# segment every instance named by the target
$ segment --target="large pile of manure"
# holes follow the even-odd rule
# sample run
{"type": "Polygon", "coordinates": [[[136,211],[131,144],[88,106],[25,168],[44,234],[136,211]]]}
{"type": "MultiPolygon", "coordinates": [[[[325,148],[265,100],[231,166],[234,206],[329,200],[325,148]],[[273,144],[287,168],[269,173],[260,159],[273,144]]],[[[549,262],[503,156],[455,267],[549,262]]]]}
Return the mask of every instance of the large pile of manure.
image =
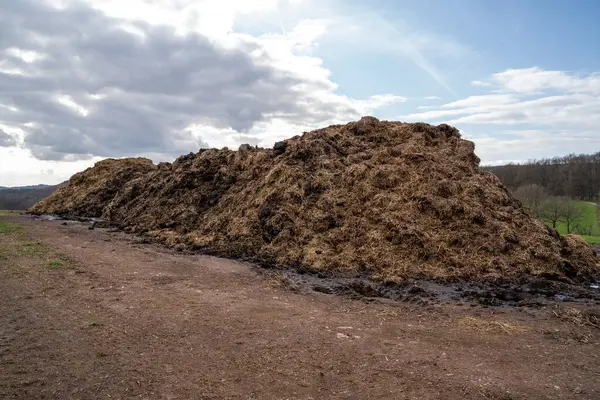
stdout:
{"type": "MultiPolygon", "coordinates": [[[[104,205],[103,217],[126,231],[148,235],[176,248],[197,250],[234,258],[252,259],[264,265],[293,267],[334,274],[367,276],[388,282],[401,282],[411,278],[425,278],[494,280],[536,276],[583,281],[598,273],[599,267],[594,251],[576,236],[563,237],[532,216],[507,190],[494,175],[480,170],[472,142],[462,139],[456,129],[446,125],[434,126],[422,123],[385,122],[365,116],[358,122],[327,127],[280,142],[272,149],[259,149],[243,144],[238,151],[210,149],[179,157],[173,164],[163,163],[131,178],[121,189],[93,201],[95,214],[104,205]]],[[[87,210],[76,205],[86,202],[78,195],[87,192],[86,182],[73,179],[65,189],[54,195],[64,214],[77,214],[87,210]]],[[[35,207],[39,212],[45,208],[43,201],[35,207]]]]}

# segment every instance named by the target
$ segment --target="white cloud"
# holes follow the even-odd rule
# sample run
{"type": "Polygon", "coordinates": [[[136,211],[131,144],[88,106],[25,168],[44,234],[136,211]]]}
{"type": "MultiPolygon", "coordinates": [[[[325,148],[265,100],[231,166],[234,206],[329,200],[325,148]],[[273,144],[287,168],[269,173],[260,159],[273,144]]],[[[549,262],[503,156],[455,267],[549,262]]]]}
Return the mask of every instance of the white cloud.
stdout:
{"type": "Polygon", "coordinates": [[[363,100],[355,101],[356,106],[361,112],[361,114],[366,114],[371,112],[377,109],[396,103],[402,103],[407,101],[407,98],[401,96],[393,95],[376,95],[370,96],[367,100],[363,100]]]}
{"type": "Polygon", "coordinates": [[[508,125],[523,124],[542,126],[554,126],[559,125],[567,127],[577,127],[582,128],[596,126],[600,123],[600,97],[578,94],[564,94],[560,95],[545,97],[529,100],[516,99],[512,102],[500,104],[489,103],[469,108],[455,110],[461,114],[470,114],[448,121],[452,124],[463,124],[467,123],[508,125]]]}
{"type": "Polygon", "coordinates": [[[0,186],[16,186],[33,185],[41,183],[52,184],[56,184],[66,180],[75,173],[91,166],[102,158],[95,158],[83,161],[61,162],[45,161],[32,158],[26,150],[14,147],[8,148],[4,147],[0,147],[0,186]],[[27,164],[27,168],[22,167],[27,164]]]}
{"type": "Polygon", "coordinates": [[[534,93],[546,90],[553,90],[574,93],[587,93],[600,95],[600,74],[593,74],[586,76],[580,76],[561,71],[549,71],[534,67],[533,68],[517,69],[510,69],[493,75],[492,79],[509,91],[520,93],[534,93]]]}
{"type": "Polygon", "coordinates": [[[248,16],[254,14],[275,12],[279,4],[290,2],[275,0],[180,0],[176,1],[158,0],[87,0],[88,4],[112,17],[148,22],[154,25],[167,25],[175,27],[182,34],[193,32],[201,33],[212,38],[221,38],[232,32],[236,19],[240,16],[248,16]]]}
{"type": "Polygon", "coordinates": [[[596,94],[595,83],[598,75],[593,74],[586,77],[575,77],[559,71],[545,71],[538,76],[539,69],[526,69],[524,70],[510,70],[493,75],[494,79],[503,85],[505,93],[494,93],[472,96],[442,105],[435,110],[406,115],[408,119],[441,121],[453,124],[495,124],[499,125],[528,124],[539,126],[549,126],[560,125],[578,127],[586,127],[595,126],[600,123],[600,91],[596,94]],[[545,95],[538,91],[544,88],[552,88],[556,91],[551,95],[545,95]],[[536,76],[540,79],[530,81],[521,79],[527,76],[536,76]],[[548,77],[556,77],[555,81],[548,77]],[[526,86],[523,82],[531,82],[526,86]]]}
{"type": "Polygon", "coordinates": [[[17,140],[15,136],[11,135],[3,130],[4,129],[0,129],[0,147],[12,147],[17,145],[17,140]]]}
{"type": "Polygon", "coordinates": [[[492,80],[501,87],[502,93],[492,92],[488,94],[471,96],[430,109],[428,105],[426,111],[411,114],[399,118],[415,121],[424,121],[432,123],[447,123],[470,132],[481,132],[476,135],[465,135],[476,142],[476,151],[485,163],[499,164],[504,160],[524,160],[572,153],[594,152],[600,149],[600,133],[595,128],[600,125],[600,91],[598,87],[598,75],[577,76],[561,71],[544,71],[537,68],[529,68],[518,70],[509,70],[492,75],[492,80]],[[548,95],[543,91],[552,91],[548,95]],[[505,127],[513,127],[509,131],[505,127]]]}
{"type": "Polygon", "coordinates": [[[513,95],[507,94],[491,94],[489,95],[481,95],[471,96],[464,99],[445,104],[440,107],[445,108],[450,108],[473,107],[486,107],[510,104],[515,102],[519,98],[513,95]]]}
{"type": "Polygon", "coordinates": [[[84,117],[89,114],[89,110],[82,106],[78,104],[68,95],[55,95],[55,101],[63,105],[78,114],[84,117]]]}
{"type": "Polygon", "coordinates": [[[577,153],[588,153],[600,150],[600,136],[594,131],[576,132],[569,130],[539,130],[526,129],[518,131],[495,131],[496,136],[466,137],[476,142],[476,152],[486,165],[499,165],[511,162],[523,162],[528,160],[577,153]]]}
{"type": "Polygon", "coordinates": [[[275,140],[332,123],[344,123],[392,104],[407,101],[404,97],[392,94],[377,94],[361,99],[339,94],[330,72],[314,54],[323,35],[338,28],[335,13],[324,13],[317,18],[313,18],[314,3],[310,0],[50,0],[43,1],[23,0],[4,4],[0,22],[0,125],[4,130],[0,169],[4,184],[30,184],[35,177],[56,183],[100,158],[133,155],[148,156],[161,161],[206,146],[235,146],[244,142],[268,146],[275,140]],[[262,33],[241,33],[235,29],[240,21],[255,28],[270,27],[262,33]],[[55,173],[23,172],[14,165],[27,166],[27,171],[50,171],[55,173]]]}
{"type": "Polygon", "coordinates": [[[428,97],[424,97],[424,99],[429,100],[440,100],[443,98],[436,96],[426,96],[428,97]]]}
{"type": "Polygon", "coordinates": [[[473,80],[475,81],[471,81],[471,84],[472,86],[487,87],[492,85],[490,83],[478,80],[473,80]]]}
{"type": "Polygon", "coordinates": [[[12,57],[18,58],[22,60],[26,63],[32,63],[41,60],[47,56],[43,54],[38,52],[24,50],[13,47],[6,49],[5,54],[12,57]]]}
{"type": "MultiPolygon", "coordinates": [[[[510,104],[519,98],[512,95],[500,94],[491,94],[487,95],[471,96],[466,98],[438,106],[436,110],[411,114],[401,117],[410,120],[428,121],[453,116],[468,114],[473,114],[489,112],[496,110],[500,106],[510,104]]],[[[425,106],[425,108],[419,106],[418,109],[431,109],[437,107],[425,106]]]]}

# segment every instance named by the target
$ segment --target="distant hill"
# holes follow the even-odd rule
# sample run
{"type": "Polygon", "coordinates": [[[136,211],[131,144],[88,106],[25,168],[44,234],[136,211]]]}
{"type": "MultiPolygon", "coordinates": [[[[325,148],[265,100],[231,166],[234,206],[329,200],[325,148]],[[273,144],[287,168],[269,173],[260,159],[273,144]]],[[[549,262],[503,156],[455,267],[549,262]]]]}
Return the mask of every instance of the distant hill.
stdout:
{"type": "Polygon", "coordinates": [[[43,184],[18,187],[8,187],[0,186],[0,210],[25,210],[31,207],[40,200],[46,198],[56,190],[62,183],[58,185],[47,185],[43,184]]]}
{"type": "Polygon", "coordinates": [[[0,190],[11,190],[30,189],[42,189],[46,188],[55,187],[59,185],[53,185],[39,184],[37,185],[20,186],[14,187],[10,187],[0,186],[0,190]]]}

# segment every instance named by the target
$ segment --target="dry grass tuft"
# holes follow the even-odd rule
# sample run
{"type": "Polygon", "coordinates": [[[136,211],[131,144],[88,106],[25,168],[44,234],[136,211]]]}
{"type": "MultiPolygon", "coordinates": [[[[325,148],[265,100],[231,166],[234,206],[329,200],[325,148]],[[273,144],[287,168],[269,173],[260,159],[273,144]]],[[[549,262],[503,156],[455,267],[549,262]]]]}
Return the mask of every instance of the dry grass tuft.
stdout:
{"type": "Polygon", "coordinates": [[[332,126],[291,138],[274,150],[243,146],[239,151],[208,149],[182,156],[173,162],[153,166],[147,161],[111,161],[75,175],[67,186],[37,205],[33,210],[66,214],[101,215],[127,231],[147,234],[179,249],[200,250],[227,257],[250,259],[271,266],[292,266],[333,273],[348,272],[391,282],[401,282],[418,277],[477,279],[500,276],[512,279],[534,275],[545,275],[560,279],[584,280],[600,271],[594,251],[576,238],[562,237],[532,216],[508,191],[493,174],[481,171],[473,143],[461,138],[458,130],[449,126],[380,121],[369,116],[357,122],[332,126]]]}
{"type": "Polygon", "coordinates": [[[489,321],[470,316],[465,316],[458,319],[457,323],[460,327],[479,332],[483,332],[501,334],[515,334],[527,332],[529,330],[527,327],[516,324],[511,324],[506,322],[494,321],[489,321]]]}
{"type": "Polygon", "coordinates": [[[597,328],[600,328],[600,314],[590,311],[586,311],[571,307],[564,307],[556,306],[553,311],[553,315],[557,318],[570,323],[580,326],[589,326],[597,328]]]}
{"type": "Polygon", "coordinates": [[[292,279],[285,275],[275,271],[274,272],[270,272],[266,281],[270,286],[275,287],[289,287],[293,285],[293,283],[292,279]]]}

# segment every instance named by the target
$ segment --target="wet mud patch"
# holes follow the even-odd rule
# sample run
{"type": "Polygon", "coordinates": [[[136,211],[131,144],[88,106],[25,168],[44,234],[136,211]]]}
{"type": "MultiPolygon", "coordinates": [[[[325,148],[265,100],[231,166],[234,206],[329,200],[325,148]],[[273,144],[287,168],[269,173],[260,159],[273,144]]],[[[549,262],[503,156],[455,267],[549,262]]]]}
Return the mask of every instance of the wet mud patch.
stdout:
{"type": "Polygon", "coordinates": [[[453,281],[447,282],[423,279],[403,284],[392,284],[376,281],[366,277],[354,276],[345,277],[335,276],[303,270],[290,269],[280,270],[267,270],[256,266],[258,272],[269,275],[292,290],[300,292],[313,292],[347,296],[351,298],[370,300],[382,299],[428,305],[444,301],[458,301],[487,306],[542,307],[557,303],[570,302],[583,303],[591,305],[600,305],[600,291],[596,285],[581,286],[540,278],[528,278],[515,282],[487,282],[453,281]]]}

